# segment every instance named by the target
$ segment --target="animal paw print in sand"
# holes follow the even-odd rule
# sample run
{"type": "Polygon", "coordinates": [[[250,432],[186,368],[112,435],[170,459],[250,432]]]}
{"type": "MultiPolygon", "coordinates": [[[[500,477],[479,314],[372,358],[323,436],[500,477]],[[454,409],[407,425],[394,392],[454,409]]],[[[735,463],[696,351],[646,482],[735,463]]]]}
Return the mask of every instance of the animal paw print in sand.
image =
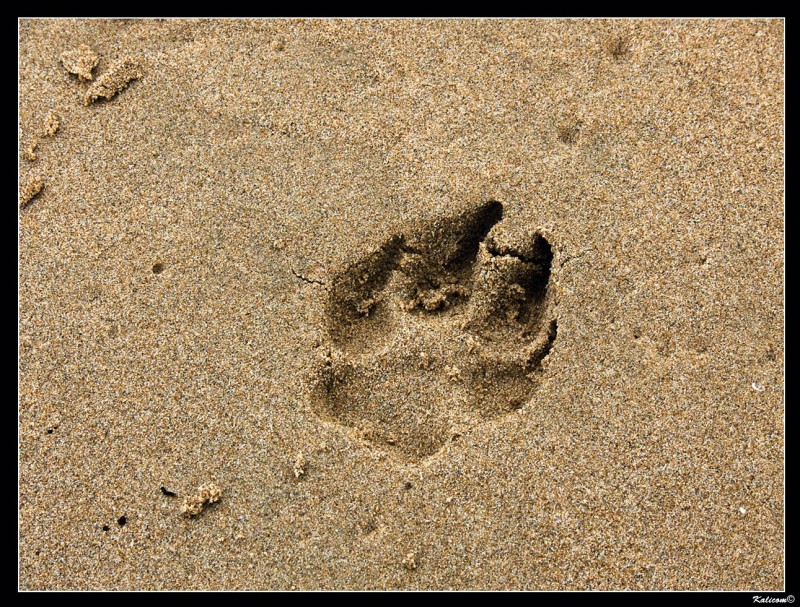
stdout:
{"type": "Polygon", "coordinates": [[[326,306],[328,342],[323,349],[320,377],[313,397],[318,415],[352,429],[364,440],[404,461],[418,461],[433,454],[475,425],[524,407],[536,387],[538,372],[556,337],[555,300],[549,285],[552,249],[543,235],[535,231],[519,242],[502,242],[500,231],[492,228],[503,220],[503,205],[491,201],[467,213],[419,225],[414,230],[392,236],[385,244],[332,279],[326,306]]]}

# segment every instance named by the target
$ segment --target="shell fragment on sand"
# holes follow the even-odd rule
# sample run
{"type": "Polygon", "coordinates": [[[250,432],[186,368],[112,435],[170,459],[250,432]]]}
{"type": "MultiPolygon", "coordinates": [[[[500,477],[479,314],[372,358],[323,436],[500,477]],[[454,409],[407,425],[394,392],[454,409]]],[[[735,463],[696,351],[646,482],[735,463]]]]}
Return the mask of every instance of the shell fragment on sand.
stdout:
{"type": "Polygon", "coordinates": [[[86,91],[85,102],[88,105],[101,98],[110,99],[125,89],[132,80],[140,79],[143,75],[141,68],[138,62],[132,59],[126,58],[112,64],[107,71],[102,74],[86,91]]]}
{"type": "Polygon", "coordinates": [[[65,52],[61,55],[60,60],[64,68],[70,73],[79,77],[80,79],[89,81],[93,79],[92,71],[97,65],[99,60],[98,56],[86,44],[79,47],[65,52]]]}

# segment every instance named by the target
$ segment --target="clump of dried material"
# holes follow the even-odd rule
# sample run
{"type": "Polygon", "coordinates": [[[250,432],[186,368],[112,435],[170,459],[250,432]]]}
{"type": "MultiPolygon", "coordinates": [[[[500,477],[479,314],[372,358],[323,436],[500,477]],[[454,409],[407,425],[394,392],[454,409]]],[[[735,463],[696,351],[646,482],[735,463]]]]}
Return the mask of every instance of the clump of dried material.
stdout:
{"type": "Polygon", "coordinates": [[[143,74],[139,63],[129,58],[113,63],[89,88],[86,93],[85,100],[86,106],[100,98],[110,99],[125,89],[128,85],[130,81],[141,78],[143,74]]]}
{"type": "Polygon", "coordinates": [[[461,376],[461,372],[459,368],[455,366],[445,366],[445,372],[450,380],[456,382],[461,381],[462,377],[461,376]]]}
{"type": "Polygon", "coordinates": [[[406,555],[402,562],[405,568],[410,571],[417,569],[416,555],[412,552],[407,554],[406,555]]]}
{"type": "Polygon", "coordinates": [[[304,456],[303,452],[299,452],[295,458],[293,465],[293,471],[296,479],[306,475],[308,463],[304,456]]]}
{"type": "Polygon", "coordinates": [[[44,184],[40,178],[34,176],[30,176],[20,184],[19,195],[19,207],[22,208],[26,206],[42,189],[44,184]]]}
{"type": "Polygon", "coordinates": [[[217,502],[221,499],[222,491],[218,486],[213,483],[207,483],[199,487],[196,495],[185,497],[182,507],[182,513],[187,518],[196,516],[200,514],[206,506],[217,502]]]}
{"type": "Polygon", "coordinates": [[[57,115],[51,112],[50,112],[46,118],[44,124],[43,135],[49,137],[54,136],[60,127],[60,121],[57,115]]]}
{"type": "Polygon", "coordinates": [[[92,80],[92,70],[97,66],[99,59],[97,55],[86,45],[81,45],[80,47],[63,53],[60,58],[62,65],[68,72],[77,76],[81,79],[89,81],[92,80]]]}
{"type": "Polygon", "coordinates": [[[33,162],[37,160],[36,149],[38,145],[38,140],[34,140],[22,151],[23,158],[29,162],[33,162]]]}

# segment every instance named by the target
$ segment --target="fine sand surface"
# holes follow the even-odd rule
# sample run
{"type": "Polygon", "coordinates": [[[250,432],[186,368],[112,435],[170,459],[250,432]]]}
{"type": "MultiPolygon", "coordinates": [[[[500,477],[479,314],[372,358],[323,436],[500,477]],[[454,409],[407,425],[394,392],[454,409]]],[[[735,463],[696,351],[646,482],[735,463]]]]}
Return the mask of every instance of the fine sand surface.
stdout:
{"type": "Polygon", "coordinates": [[[783,380],[784,358],[784,23],[780,20],[23,20],[19,21],[19,588],[25,589],[701,589],[778,590],[784,587],[783,380]]]}

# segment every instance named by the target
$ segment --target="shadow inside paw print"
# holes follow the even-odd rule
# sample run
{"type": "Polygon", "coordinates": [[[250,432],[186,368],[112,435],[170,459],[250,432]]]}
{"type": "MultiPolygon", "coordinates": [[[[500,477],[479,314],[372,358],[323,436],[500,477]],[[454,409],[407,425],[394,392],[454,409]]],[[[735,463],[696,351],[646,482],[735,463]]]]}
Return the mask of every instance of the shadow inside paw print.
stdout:
{"type": "Polygon", "coordinates": [[[314,407],[320,416],[355,430],[361,438],[405,461],[418,461],[433,454],[472,426],[520,408],[530,399],[543,358],[549,353],[556,337],[555,302],[549,285],[552,250],[544,235],[534,231],[521,242],[503,243],[493,227],[502,221],[504,207],[494,200],[460,216],[433,221],[410,232],[392,236],[385,244],[332,279],[326,306],[328,343],[324,346],[319,380],[314,393],[314,407]]]}

